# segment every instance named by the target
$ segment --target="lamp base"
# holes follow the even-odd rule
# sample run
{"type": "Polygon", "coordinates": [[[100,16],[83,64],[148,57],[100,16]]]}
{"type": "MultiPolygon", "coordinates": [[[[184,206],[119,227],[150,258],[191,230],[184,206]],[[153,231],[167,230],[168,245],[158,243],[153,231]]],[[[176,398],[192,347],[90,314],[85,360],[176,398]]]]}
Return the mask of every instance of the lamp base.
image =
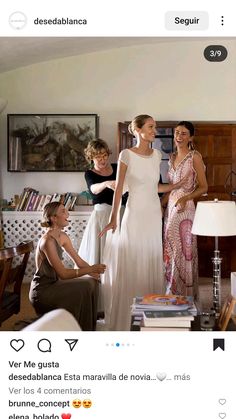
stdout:
{"type": "Polygon", "coordinates": [[[215,310],[216,316],[216,317],[220,317],[219,316],[221,308],[221,268],[222,258],[220,258],[220,254],[219,250],[215,250],[214,253],[214,257],[212,258],[213,266],[213,309],[215,310]]]}

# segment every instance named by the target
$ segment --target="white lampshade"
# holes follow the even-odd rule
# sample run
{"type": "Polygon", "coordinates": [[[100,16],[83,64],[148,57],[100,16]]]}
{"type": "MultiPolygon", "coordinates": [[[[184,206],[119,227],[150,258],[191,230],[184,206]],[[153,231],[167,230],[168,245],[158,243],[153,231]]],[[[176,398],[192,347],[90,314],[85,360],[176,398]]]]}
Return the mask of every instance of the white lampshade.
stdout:
{"type": "Polygon", "coordinates": [[[214,201],[207,201],[199,202],[198,201],[192,228],[192,233],[196,235],[209,236],[232,236],[236,235],[236,206],[234,201],[220,201],[216,200],[214,201]]]}
{"type": "Polygon", "coordinates": [[[7,100],[3,98],[0,97],[0,113],[4,110],[7,104],[7,100]]]}

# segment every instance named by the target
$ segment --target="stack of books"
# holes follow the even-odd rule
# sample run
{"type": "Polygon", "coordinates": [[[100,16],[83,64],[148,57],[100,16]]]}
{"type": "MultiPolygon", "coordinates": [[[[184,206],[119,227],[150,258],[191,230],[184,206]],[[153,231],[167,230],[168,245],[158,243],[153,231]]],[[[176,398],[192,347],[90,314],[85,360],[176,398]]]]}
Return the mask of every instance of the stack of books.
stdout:
{"type": "Polygon", "coordinates": [[[57,201],[63,203],[66,208],[71,211],[73,210],[76,202],[78,198],[78,194],[69,192],[62,194],[57,193],[51,194],[46,194],[40,195],[38,191],[30,187],[25,187],[20,197],[18,203],[16,207],[16,211],[42,211],[44,207],[47,203],[57,201]]]}
{"type": "Polygon", "coordinates": [[[191,323],[197,314],[197,308],[192,297],[179,296],[175,295],[166,295],[152,294],[141,297],[136,297],[131,308],[131,315],[133,319],[140,319],[140,330],[145,331],[157,330],[162,331],[187,331],[191,330],[191,323]]]}

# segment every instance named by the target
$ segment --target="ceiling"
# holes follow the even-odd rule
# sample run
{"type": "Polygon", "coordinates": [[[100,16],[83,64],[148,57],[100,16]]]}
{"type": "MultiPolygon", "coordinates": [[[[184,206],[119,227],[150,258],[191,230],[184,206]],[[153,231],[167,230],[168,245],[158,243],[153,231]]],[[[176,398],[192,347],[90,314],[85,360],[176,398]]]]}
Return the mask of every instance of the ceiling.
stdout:
{"type": "Polygon", "coordinates": [[[17,68],[27,66],[32,64],[70,56],[107,50],[117,48],[132,46],[136,45],[149,44],[178,41],[178,42],[190,40],[199,40],[199,38],[172,38],[150,37],[2,37],[0,40],[0,73],[16,69],[17,68]]]}
{"type": "Polygon", "coordinates": [[[26,37],[24,38],[0,38],[0,73],[4,72],[36,63],[71,56],[117,48],[148,43],[158,42],[158,38],[131,38],[119,37],[115,38],[109,37],[56,37],[26,37]]]}

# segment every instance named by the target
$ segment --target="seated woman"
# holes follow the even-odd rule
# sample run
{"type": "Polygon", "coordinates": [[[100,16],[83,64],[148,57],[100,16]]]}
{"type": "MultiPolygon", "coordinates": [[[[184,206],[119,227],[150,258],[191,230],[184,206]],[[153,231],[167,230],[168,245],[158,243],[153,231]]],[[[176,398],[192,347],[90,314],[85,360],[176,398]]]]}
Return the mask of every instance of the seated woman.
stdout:
{"type": "Polygon", "coordinates": [[[105,272],[105,265],[101,264],[90,265],[80,258],[76,251],[73,247],[70,239],[66,233],[61,230],[68,225],[68,212],[62,204],[58,202],[51,202],[44,207],[43,214],[43,221],[41,225],[48,228],[48,230],[39,241],[36,251],[36,272],[32,281],[29,294],[30,300],[38,314],[43,314],[58,308],[62,308],[67,310],[72,313],[83,330],[88,331],[95,330],[96,326],[97,312],[98,283],[100,279],[100,274],[105,272]],[[63,248],[79,268],[75,269],[66,268],[62,262],[62,258],[63,248]],[[88,274],[91,277],[78,278],[88,274]]]}

